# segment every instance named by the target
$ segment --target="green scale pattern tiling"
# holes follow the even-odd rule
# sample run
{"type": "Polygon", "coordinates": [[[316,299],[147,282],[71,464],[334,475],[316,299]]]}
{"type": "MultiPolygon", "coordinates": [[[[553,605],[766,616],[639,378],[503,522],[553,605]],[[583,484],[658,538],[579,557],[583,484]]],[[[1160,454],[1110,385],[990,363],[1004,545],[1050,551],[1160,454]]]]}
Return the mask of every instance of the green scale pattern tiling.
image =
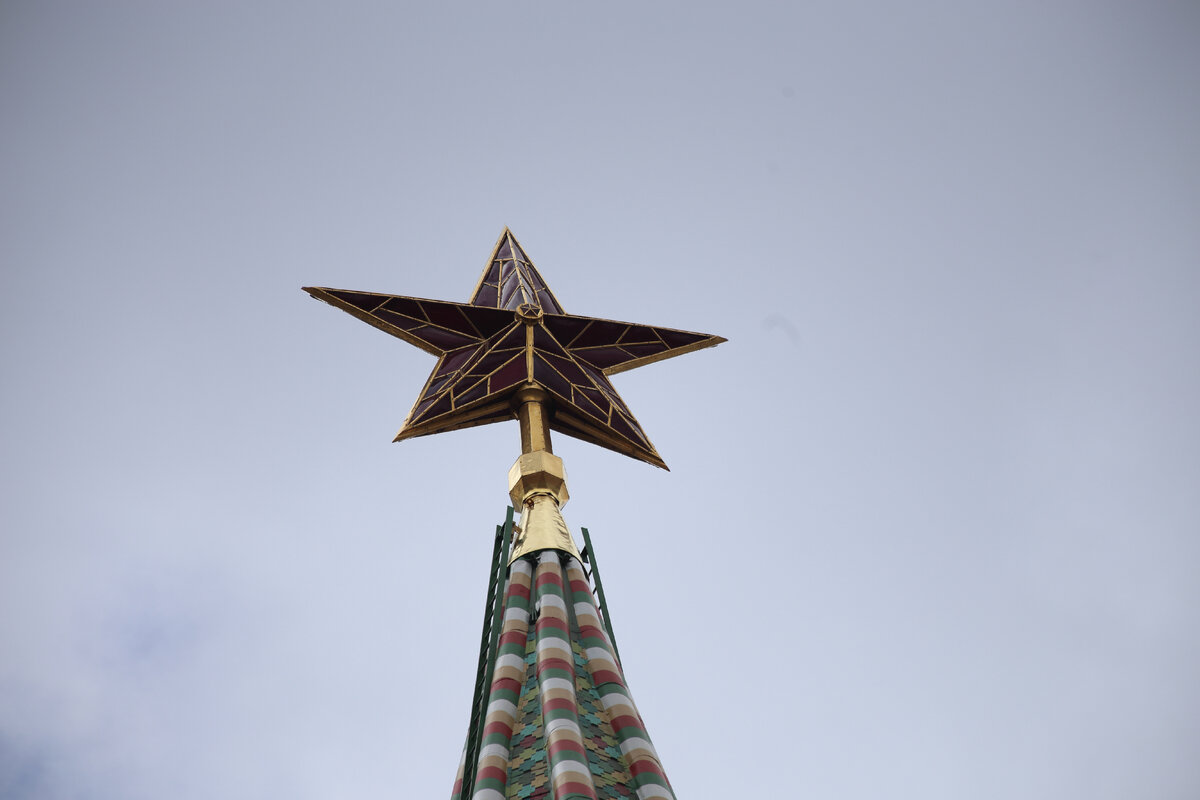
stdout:
{"type": "MultiPolygon", "coordinates": [[[[576,668],[576,688],[579,707],[579,722],[588,752],[588,759],[599,800],[624,800],[634,795],[626,786],[633,786],[633,781],[623,762],[620,748],[597,690],[592,682],[584,650],[578,639],[580,635],[577,625],[571,624],[572,646],[576,668]]],[[[517,709],[518,726],[514,730],[510,748],[510,765],[505,800],[535,800],[551,796],[538,682],[535,669],[536,657],[536,633],[531,626],[526,646],[525,660],[527,672],[517,709]]]]}
{"type": "Polygon", "coordinates": [[[544,743],[544,734],[539,687],[535,668],[536,658],[536,633],[534,627],[530,626],[525,652],[526,678],[517,707],[518,726],[514,728],[510,749],[510,758],[506,800],[523,800],[549,797],[551,789],[547,772],[548,761],[544,743]]]}
{"type": "Polygon", "coordinates": [[[599,694],[592,681],[583,647],[577,638],[579,632],[573,620],[572,629],[572,647],[576,669],[576,685],[579,723],[588,753],[589,765],[599,800],[620,800],[632,796],[632,791],[626,787],[634,785],[632,778],[624,765],[621,751],[607,714],[601,702],[599,694]]]}

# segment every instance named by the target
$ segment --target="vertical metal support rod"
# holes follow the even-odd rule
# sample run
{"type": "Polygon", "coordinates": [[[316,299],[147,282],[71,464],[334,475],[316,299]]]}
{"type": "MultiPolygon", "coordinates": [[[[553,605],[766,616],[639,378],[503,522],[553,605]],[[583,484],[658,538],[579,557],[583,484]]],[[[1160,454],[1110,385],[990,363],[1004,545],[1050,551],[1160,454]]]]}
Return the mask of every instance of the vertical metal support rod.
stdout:
{"type": "Polygon", "coordinates": [[[621,659],[613,631],[600,574],[593,545],[587,528],[581,528],[587,554],[597,591],[600,608],[602,612],[604,624],[618,660],[621,659]]]}
{"type": "MultiPolygon", "coordinates": [[[[529,453],[539,451],[553,452],[550,435],[548,411],[545,405],[550,398],[545,391],[536,387],[530,387],[521,390],[513,397],[519,422],[522,445],[522,453],[529,453]]],[[[532,327],[529,333],[532,337],[532,327]]]]}
{"type": "Polygon", "coordinates": [[[483,728],[490,692],[491,677],[495,667],[497,645],[502,621],[508,557],[512,534],[514,509],[510,506],[507,510],[504,526],[496,526],[496,537],[494,542],[492,566],[482,634],[480,655],[463,771],[463,779],[459,796],[461,800],[469,800],[473,796],[479,751],[484,732],[483,728]]]}

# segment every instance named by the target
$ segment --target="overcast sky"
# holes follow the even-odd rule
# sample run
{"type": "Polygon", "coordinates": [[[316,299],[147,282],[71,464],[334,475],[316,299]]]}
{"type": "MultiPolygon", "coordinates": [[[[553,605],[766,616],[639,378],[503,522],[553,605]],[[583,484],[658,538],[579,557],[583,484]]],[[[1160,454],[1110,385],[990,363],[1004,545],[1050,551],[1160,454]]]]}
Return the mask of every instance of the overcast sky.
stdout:
{"type": "Polygon", "coordinates": [[[448,798],[467,723],[494,524],[504,519],[507,469],[520,451],[515,422],[391,444],[435,359],[301,293],[314,285],[466,301],[503,226],[509,224],[568,312],[720,334],[728,344],[619,375],[613,381],[673,471],[557,436],[571,478],[567,522],[592,531],[630,686],[680,798],[1195,800],[1200,790],[1200,10],[1194,2],[440,3],[69,2],[6,0],[0,7],[0,790],[2,800],[208,800],[448,798]]]}

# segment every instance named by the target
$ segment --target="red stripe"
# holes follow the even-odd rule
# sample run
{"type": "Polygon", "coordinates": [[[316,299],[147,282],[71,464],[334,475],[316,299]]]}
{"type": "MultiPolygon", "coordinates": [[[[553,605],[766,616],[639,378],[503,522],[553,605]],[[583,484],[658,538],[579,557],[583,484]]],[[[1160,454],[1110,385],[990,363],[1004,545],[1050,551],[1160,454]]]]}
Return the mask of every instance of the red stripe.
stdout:
{"type": "Polygon", "coordinates": [[[590,587],[585,580],[579,579],[571,579],[570,585],[573,592],[586,593],[590,594],[590,587]]]}
{"type": "Polygon", "coordinates": [[[559,669],[567,671],[573,675],[574,671],[571,663],[563,659],[555,658],[548,658],[538,662],[537,667],[537,674],[539,675],[544,671],[550,669],[559,669]]]}
{"type": "Polygon", "coordinates": [[[564,796],[568,796],[573,793],[579,794],[592,800],[596,800],[596,795],[593,789],[585,784],[574,781],[562,783],[561,787],[557,787],[560,791],[556,792],[556,795],[564,796]]]}
{"type": "Polygon", "coordinates": [[[598,685],[607,684],[615,684],[625,688],[621,677],[618,673],[611,670],[601,669],[597,669],[592,672],[594,682],[598,685]]]}
{"type": "Polygon", "coordinates": [[[557,586],[561,589],[563,584],[561,575],[558,570],[552,568],[539,573],[536,579],[536,586],[540,589],[546,585],[546,583],[551,583],[557,586]]]}
{"type": "Polygon", "coordinates": [[[521,644],[525,643],[527,639],[527,631],[512,631],[501,634],[500,643],[504,645],[521,644]]]}
{"type": "Polygon", "coordinates": [[[486,725],[484,731],[485,736],[495,733],[501,733],[511,739],[512,729],[509,725],[501,721],[494,721],[486,725]]]}
{"type": "Polygon", "coordinates": [[[599,627],[592,625],[586,624],[580,626],[580,632],[582,637],[587,638],[594,638],[604,640],[603,632],[599,627]]]}
{"type": "Polygon", "coordinates": [[[561,739],[551,743],[549,749],[550,755],[555,756],[564,751],[569,751],[581,755],[586,755],[586,752],[581,744],[569,739],[561,739]]]}
{"type": "Polygon", "coordinates": [[[488,766],[479,770],[477,774],[477,780],[480,780],[489,778],[498,780],[505,784],[507,783],[507,771],[494,766],[488,766]]]}
{"type": "Polygon", "coordinates": [[[611,722],[615,732],[619,732],[624,729],[629,728],[634,728],[643,733],[643,729],[639,719],[628,715],[623,715],[612,718],[611,722]]]}
{"type": "Polygon", "coordinates": [[[494,693],[499,690],[508,689],[518,693],[522,686],[522,682],[516,680],[511,678],[501,678],[494,681],[491,686],[491,692],[494,693]]]}
{"type": "Polygon", "coordinates": [[[576,711],[576,706],[574,702],[567,698],[557,698],[543,701],[543,709],[547,711],[558,710],[563,710],[576,711]]]}
{"type": "Polygon", "coordinates": [[[531,597],[530,587],[526,585],[515,583],[511,583],[506,596],[513,597],[520,597],[527,600],[531,597]]]}
{"type": "Polygon", "coordinates": [[[635,761],[630,767],[630,771],[635,777],[647,773],[653,774],[665,779],[665,775],[659,766],[652,760],[648,758],[642,758],[635,761]]]}
{"type": "Polygon", "coordinates": [[[543,615],[539,619],[536,625],[536,630],[540,632],[547,627],[551,627],[566,632],[568,631],[567,621],[560,618],[543,615]]]}

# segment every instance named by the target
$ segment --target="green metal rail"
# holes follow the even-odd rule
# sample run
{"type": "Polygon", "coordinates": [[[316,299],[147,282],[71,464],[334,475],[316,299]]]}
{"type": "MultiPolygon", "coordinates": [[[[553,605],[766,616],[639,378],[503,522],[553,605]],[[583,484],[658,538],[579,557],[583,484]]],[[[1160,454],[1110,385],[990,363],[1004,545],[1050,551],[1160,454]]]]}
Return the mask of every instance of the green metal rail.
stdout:
{"type": "Polygon", "coordinates": [[[585,544],[584,550],[581,556],[590,564],[592,577],[596,587],[598,598],[604,624],[616,655],[619,661],[620,657],[612,627],[603,587],[591,539],[587,528],[581,528],[582,534],[585,544]]]}
{"type": "Polygon", "coordinates": [[[496,527],[491,570],[483,624],[477,674],[474,691],[460,798],[468,800],[473,796],[477,762],[483,736],[483,729],[490,691],[490,677],[494,672],[498,640],[502,625],[505,583],[512,535],[514,508],[508,507],[504,525],[496,527]]]}

